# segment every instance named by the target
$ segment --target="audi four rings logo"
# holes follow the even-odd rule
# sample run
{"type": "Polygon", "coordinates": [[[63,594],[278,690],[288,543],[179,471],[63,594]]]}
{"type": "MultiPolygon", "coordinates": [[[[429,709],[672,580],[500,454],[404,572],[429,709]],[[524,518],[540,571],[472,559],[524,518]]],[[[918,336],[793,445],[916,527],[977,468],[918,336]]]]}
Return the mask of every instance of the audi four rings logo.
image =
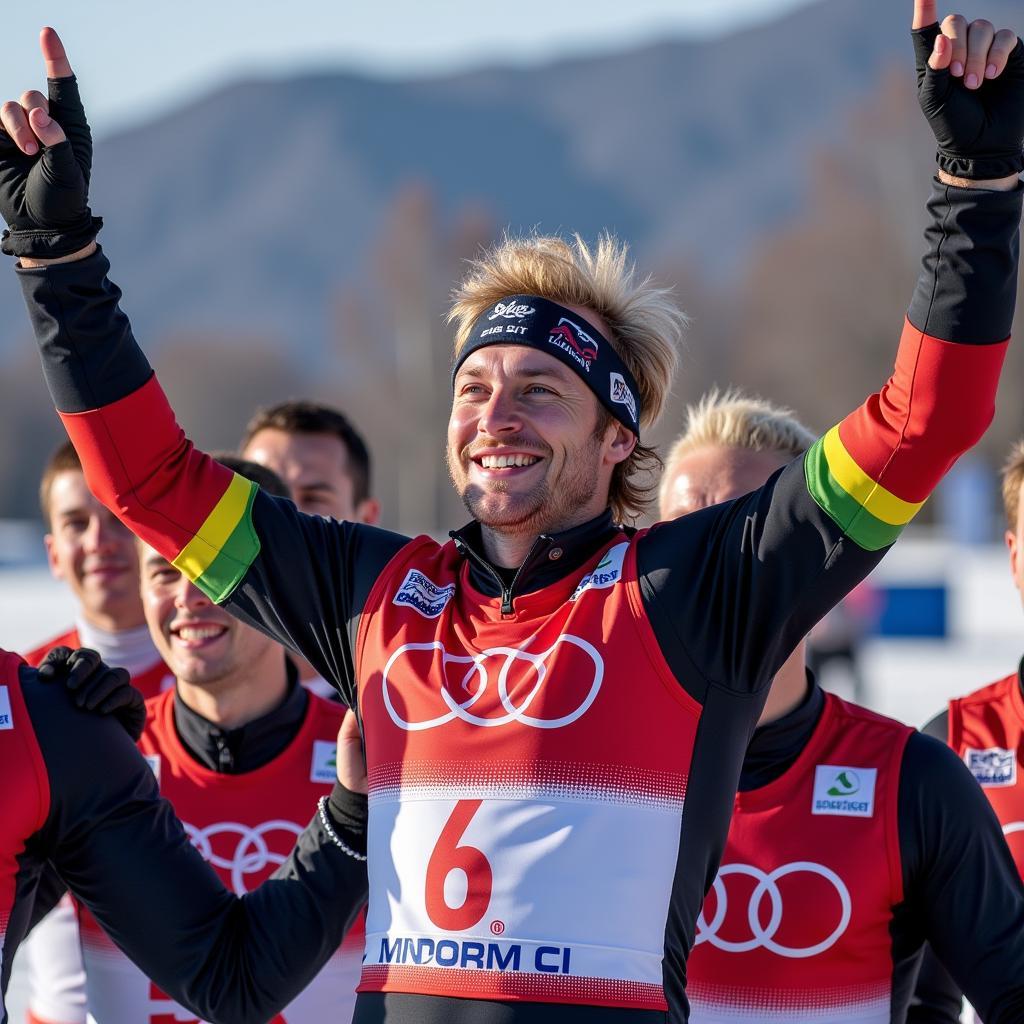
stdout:
{"type": "Polygon", "coordinates": [[[847,930],[852,914],[852,901],[846,885],[837,873],[822,865],[812,862],[801,861],[783,865],[768,873],[747,864],[722,865],[712,887],[718,901],[711,922],[706,920],[703,908],[698,918],[695,945],[707,942],[724,952],[743,953],[762,947],[782,957],[797,959],[813,957],[831,948],[847,930]],[[802,873],[820,876],[836,890],[841,906],[839,920],[831,931],[815,944],[797,947],[785,945],[774,940],[783,922],[784,911],[783,898],[777,882],[785,877],[802,873]],[[724,939],[720,933],[728,912],[728,893],[724,879],[733,875],[745,876],[755,880],[756,884],[749,898],[746,915],[751,937],[738,941],[724,939]],[[767,924],[761,924],[761,909],[766,898],[770,907],[767,924]]]}
{"type": "MultiPolygon", "coordinates": [[[[247,881],[248,876],[260,875],[259,879],[253,879],[253,889],[264,879],[262,873],[268,868],[277,868],[284,863],[296,838],[301,834],[302,828],[295,823],[283,820],[271,820],[252,827],[236,822],[215,823],[201,829],[184,822],[187,834],[204,859],[213,866],[230,872],[232,890],[240,897],[250,891],[247,881]],[[235,837],[234,850],[228,858],[214,851],[214,841],[220,837],[235,837]],[[278,831],[286,833],[285,841],[279,844],[286,852],[277,854],[267,842],[268,834],[278,831]]],[[[218,848],[223,848],[224,843],[217,843],[218,848]]]]}
{"type": "Polygon", "coordinates": [[[603,659],[595,647],[587,641],[573,635],[563,634],[545,651],[538,653],[511,647],[493,647],[472,655],[450,654],[441,641],[403,644],[388,660],[382,674],[383,701],[392,721],[404,731],[419,731],[440,727],[456,719],[475,726],[490,728],[517,722],[525,726],[541,729],[561,728],[578,720],[592,705],[602,685],[604,670],[603,659]],[[408,719],[398,710],[393,699],[400,689],[390,678],[396,664],[411,652],[441,651],[444,676],[436,690],[446,710],[435,716],[417,720],[408,719]],[[556,716],[532,715],[526,713],[543,689],[548,672],[548,660],[557,649],[567,645],[577,649],[592,663],[592,677],[583,698],[573,710],[556,716]],[[534,676],[533,682],[516,704],[511,697],[509,674],[515,664],[525,666],[527,677],[534,676]],[[498,711],[493,699],[480,703],[488,692],[495,693],[504,712],[496,715],[478,713],[488,706],[498,711]],[[448,679],[449,668],[465,665],[463,677],[456,681],[448,679]],[[469,695],[464,700],[457,700],[450,691],[459,688],[469,695]],[[488,665],[493,663],[498,672],[493,687],[488,665]]]}

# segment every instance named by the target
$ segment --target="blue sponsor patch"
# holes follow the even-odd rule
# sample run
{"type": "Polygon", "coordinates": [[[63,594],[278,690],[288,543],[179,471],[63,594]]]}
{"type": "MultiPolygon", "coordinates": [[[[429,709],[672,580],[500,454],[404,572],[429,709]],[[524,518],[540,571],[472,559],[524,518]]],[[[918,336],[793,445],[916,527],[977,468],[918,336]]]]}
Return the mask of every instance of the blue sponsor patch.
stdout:
{"type": "Polygon", "coordinates": [[[1015,786],[1017,779],[1017,762],[1016,751],[997,747],[983,749],[967,748],[964,756],[967,766],[980,785],[988,787],[1006,787],[1015,786]]]}
{"type": "Polygon", "coordinates": [[[455,593],[455,584],[439,586],[417,570],[411,569],[393,599],[393,604],[410,607],[426,618],[437,618],[455,593]]]}

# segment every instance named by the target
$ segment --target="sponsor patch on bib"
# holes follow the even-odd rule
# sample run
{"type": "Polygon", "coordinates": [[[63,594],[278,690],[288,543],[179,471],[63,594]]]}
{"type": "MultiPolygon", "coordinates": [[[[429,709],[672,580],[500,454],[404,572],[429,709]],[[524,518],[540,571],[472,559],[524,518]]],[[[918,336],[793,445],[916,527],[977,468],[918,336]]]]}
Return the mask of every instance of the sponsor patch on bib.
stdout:
{"type": "Polygon", "coordinates": [[[872,817],[874,812],[874,799],[877,776],[877,769],[819,764],[816,768],[812,805],[812,814],[858,817],[872,817]]]}
{"type": "Polygon", "coordinates": [[[410,607],[426,618],[438,618],[454,594],[456,585],[439,586],[417,570],[411,568],[392,600],[394,605],[410,607]]]}
{"type": "Polygon", "coordinates": [[[615,585],[622,577],[624,558],[629,546],[628,541],[613,546],[604,556],[594,570],[584,576],[570,598],[570,602],[575,602],[585,591],[595,589],[606,589],[615,585]]]}
{"type": "Polygon", "coordinates": [[[987,787],[1011,787],[1017,783],[1017,764],[1016,751],[998,747],[980,749],[966,748],[964,758],[967,766],[980,785],[987,787]]]}
{"type": "Polygon", "coordinates": [[[0,686],[0,730],[9,730],[14,728],[13,724],[11,706],[8,688],[5,686],[0,686]]]}
{"type": "Polygon", "coordinates": [[[310,779],[314,782],[332,783],[336,780],[337,772],[336,746],[334,742],[318,740],[314,742],[312,757],[310,779]]]}

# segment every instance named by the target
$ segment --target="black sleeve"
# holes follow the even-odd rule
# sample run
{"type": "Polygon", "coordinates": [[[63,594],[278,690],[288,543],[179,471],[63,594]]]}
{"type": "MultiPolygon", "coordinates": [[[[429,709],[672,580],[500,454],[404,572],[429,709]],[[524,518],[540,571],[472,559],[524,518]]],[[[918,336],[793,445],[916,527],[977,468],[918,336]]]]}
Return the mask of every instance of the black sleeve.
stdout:
{"type": "Polygon", "coordinates": [[[1024,1019],[1024,889],[994,811],[970,771],[945,744],[917,732],[908,741],[901,770],[898,804],[900,848],[903,866],[905,909],[921,924],[921,932],[986,1024],[1017,1024],[1024,1019]]]}
{"type": "Polygon", "coordinates": [[[348,706],[355,706],[354,636],[365,601],[383,568],[409,540],[398,534],[361,524],[344,523],[300,512],[291,501],[259,492],[253,502],[253,522],[261,549],[241,581],[224,606],[306,658],[323,677],[335,684],[348,706]]]}
{"type": "Polygon", "coordinates": [[[959,1024],[963,1006],[962,994],[959,987],[932,951],[930,946],[925,946],[914,991],[906,1019],[907,1024],[959,1024]]]}
{"type": "MultiPolygon", "coordinates": [[[[229,1024],[268,1020],[297,995],[335,951],[367,896],[366,865],[331,842],[317,816],[300,837],[287,863],[259,889],[239,899],[228,892],[189,841],[169,804],[159,796],[156,779],[117,720],[76,710],[63,687],[38,683],[33,670],[25,670],[23,690],[49,776],[52,806],[46,823],[32,841],[36,858],[49,858],[74,895],[84,902],[123,951],[165,991],[203,1019],[229,1024]]],[[[365,852],[365,799],[349,793],[350,815],[332,815],[337,834],[357,852],[365,852]]],[[[333,795],[334,806],[344,806],[346,800],[333,795]]]]}
{"type": "Polygon", "coordinates": [[[750,495],[661,524],[638,542],[638,564],[644,603],[663,651],[688,691],[701,702],[710,686],[740,694],[763,693],[786,658],[811,627],[873,568],[956,458],[980,438],[993,416],[995,391],[1014,312],[1022,189],[1004,192],[952,188],[936,182],[930,200],[926,255],[905,322],[893,373],[888,382],[795,461],[750,495]]]}
{"type": "Polygon", "coordinates": [[[762,488],[742,498],[693,513],[655,528],[638,545],[638,566],[645,606],[662,649],[688,691],[703,704],[707,685],[735,690],[765,692],[782,663],[813,625],[879,562],[884,551],[865,551],[849,540],[808,494],[801,459],[775,474],[762,488]]]}

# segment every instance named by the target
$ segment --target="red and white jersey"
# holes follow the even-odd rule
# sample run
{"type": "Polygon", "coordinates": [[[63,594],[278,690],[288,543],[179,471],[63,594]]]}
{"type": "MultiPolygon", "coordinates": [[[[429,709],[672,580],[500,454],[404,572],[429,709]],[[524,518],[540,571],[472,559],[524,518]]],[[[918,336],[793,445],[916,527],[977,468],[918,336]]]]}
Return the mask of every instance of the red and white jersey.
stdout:
{"type": "MultiPolygon", "coordinates": [[[[158,695],[174,686],[174,676],[157,654],[154,647],[154,661],[151,666],[132,675],[131,682],[142,693],[144,698],[149,699],[158,695]]],[[[25,659],[31,666],[38,666],[49,652],[56,647],[63,646],[75,649],[85,646],[82,642],[77,627],[72,629],[48,641],[25,655],[25,659]]],[[[99,650],[101,657],[107,657],[106,651],[99,650]]],[[[116,661],[107,662],[116,666],[116,661]]]]}
{"type": "Polygon", "coordinates": [[[911,729],[827,694],[823,714],[807,746],[788,770],[768,785],[738,794],[722,864],[699,917],[687,971],[691,1024],[890,1024],[893,966],[890,929],[894,906],[903,900],[897,817],[900,764],[911,729]]]}
{"type": "MultiPolygon", "coordinates": [[[[181,745],[173,721],[174,694],[173,690],[148,702],[147,725],[139,746],[158,777],[162,794],[169,799],[195,845],[215,868],[226,886],[240,896],[258,886],[286,860],[296,839],[315,812],[318,798],[329,793],[335,780],[336,739],[345,708],[310,695],[305,719],[296,737],[277,758],[255,771],[233,775],[219,774],[197,763],[181,745]]],[[[119,951],[84,907],[79,911],[90,1017],[100,1024],[196,1024],[193,1016],[166,996],[119,951]]],[[[342,1024],[352,1017],[364,935],[361,920],[354,925],[340,949],[305,990],[276,1018],[274,1024],[342,1024]]]]}
{"type": "Polygon", "coordinates": [[[422,538],[405,545],[379,577],[361,620],[356,650],[358,694],[369,760],[369,902],[365,957],[360,989],[484,999],[540,1001],[666,1010],[662,965],[670,894],[680,846],[681,818],[700,707],[669,672],[644,612],[637,580],[635,542],[619,536],[569,579],[517,597],[513,614],[502,615],[501,601],[474,590],[467,565],[454,547],[422,538]]]}
{"type": "MultiPolygon", "coordinates": [[[[50,808],[50,794],[48,776],[23,697],[18,672],[22,659],[14,654],[0,650],[0,777],[3,781],[4,804],[3,827],[0,831],[0,973],[5,969],[4,958],[8,925],[15,902],[19,869],[18,858],[24,854],[27,840],[45,824],[50,808]]],[[[3,994],[0,990],[0,1020],[6,1020],[3,994]]]]}
{"type": "Polygon", "coordinates": [[[948,719],[948,745],[958,753],[983,789],[997,815],[1019,871],[1024,878],[1024,773],[1021,768],[1024,751],[1024,703],[1019,675],[1015,673],[970,695],[950,701],[948,719]]]}

